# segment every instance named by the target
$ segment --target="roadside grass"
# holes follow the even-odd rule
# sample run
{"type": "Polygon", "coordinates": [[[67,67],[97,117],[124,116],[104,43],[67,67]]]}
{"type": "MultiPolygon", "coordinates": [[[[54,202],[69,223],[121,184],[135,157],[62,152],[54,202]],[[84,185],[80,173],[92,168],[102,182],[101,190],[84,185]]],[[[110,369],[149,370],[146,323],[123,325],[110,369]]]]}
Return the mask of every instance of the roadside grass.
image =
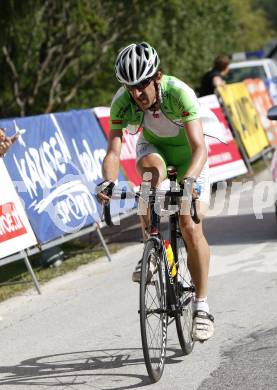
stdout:
{"type": "Polygon", "coordinates": [[[272,154],[270,151],[267,156],[263,158],[261,158],[252,163],[251,166],[253,171],[253,175],[252,175],[248,172],[239,176],[235,177],[229,180],[236,182],[241,181],[245,181],[253,179],[253,176],[257,175],[262,172],[266,170],[271,170],[271,164],[272,154]]]}
{"type": "MultiPolygon", "coordinates": [[[[99,244],[94,246],[89,246],[83,242],[79,241],[72,241],[60,246],[64,253],[64,260],[59,267],[46,268],[41,265],[41,255],[36,255],[29,258],[33,269],[40,284],[44,284],[52,279],[72,271],[76,270],[79,266],[87,264],[105,255],[103,248],[99,244]]],[[[35,288],[30,275],[27,270],[23,259],[18,261],[1,267],[0,278],[0,302],[16,295],[18,295],[31,288],[35,288]]],[[[125,245],[119,244],[109,244],[109,249],[111,253],[115,253],[125,245]]]]}
{"type": "Polygon", "coordinates": [[[264,158],[261,158],[252,164],[252,168],[254,172],[254,174],[257,174],[267,169],[270,170],[271,170],[271,162],[273,155],[273,151],[269,152],[268,153],[264,158]]]}
{"type": "Polygon", "coordinates": [[[274,150],[271,150],[266,153],[263,158],[259,158],[258,160],[251,164],[254,174],[256,174],[260,173],[265,170],[271,170],[271,163],[274,152],[274,150]]]}

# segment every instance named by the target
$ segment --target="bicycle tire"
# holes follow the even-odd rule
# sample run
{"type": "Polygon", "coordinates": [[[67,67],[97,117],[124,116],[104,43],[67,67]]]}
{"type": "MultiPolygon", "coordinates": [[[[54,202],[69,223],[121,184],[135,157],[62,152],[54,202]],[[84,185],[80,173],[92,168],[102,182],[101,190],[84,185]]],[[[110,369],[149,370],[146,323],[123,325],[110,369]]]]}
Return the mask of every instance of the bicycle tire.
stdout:
{"type": "Polygon", "coordinates": [[[159,251],[157,247],[157,242],[150,238],[145,245],[142,262],[140,290],[140,319],[141,335],[144,359],[148,374],[152,382],[156,382],[161,378],[164,368],[166,352],[167,334],[167,325],[168,321],[166,309],[166,297],[165,270],[163,262],[160,257],[159,251]],[[149,277],[148,272],[150,259],[156,258],[156,271],[149,282],[149,277]]]}
{"type": "Polygon", "coordinates": [[[177,268],[177,274],[175,278],[175,284],[177,303],[179,310],[175,316],[175,321],[178,338],[183,354],[187,355],[191,353],[194,346],[194,342],[192,336],[193,315],[192,310],[192,304],[194,292],[194,288],[189,270],[187,264],[187,255],[184,241],[179,230],[176,233],[176,229],[171,231],[171,240],[175,249],[175,256],[177,268]]]}

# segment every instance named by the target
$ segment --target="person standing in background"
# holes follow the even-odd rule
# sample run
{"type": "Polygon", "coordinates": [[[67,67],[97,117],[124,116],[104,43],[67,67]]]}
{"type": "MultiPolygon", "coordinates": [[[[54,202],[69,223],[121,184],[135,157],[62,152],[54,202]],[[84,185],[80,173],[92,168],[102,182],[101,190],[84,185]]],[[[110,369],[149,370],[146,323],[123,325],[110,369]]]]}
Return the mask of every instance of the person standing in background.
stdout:
{"type": "MultiPolygon", "coordinates": [[[[205,73],[201,80],[201,84],[199,90],[199,95],[200,97],[208,95],[214,94],[217,87],[221,86],[226,84],[224,77],[228,74],[229,70],[229,66],[230,60],[229,56],[225,55],[221,55],[216,57],[214,61],[214,65],[212,69],[205,73]]],[[[214,182],[212,185],[212,191],[216,191],[218,183],[214,182]]],[[[230,179],[226,181],[230,184],[230,179]]]]}
{"type": "Polygon", "coordinates": [[[229,56],[225,55],[223,55],[215,58],[213,68],[206,73],[204,75],[201,80],[201,84],[200,86],[199,93],[200,97],[208,95],[213,94],[215,89],[219,86],[224,85],[225,83],[224,77],[228,74],[229,70],[229,65],[230,61],[229,56]]]}

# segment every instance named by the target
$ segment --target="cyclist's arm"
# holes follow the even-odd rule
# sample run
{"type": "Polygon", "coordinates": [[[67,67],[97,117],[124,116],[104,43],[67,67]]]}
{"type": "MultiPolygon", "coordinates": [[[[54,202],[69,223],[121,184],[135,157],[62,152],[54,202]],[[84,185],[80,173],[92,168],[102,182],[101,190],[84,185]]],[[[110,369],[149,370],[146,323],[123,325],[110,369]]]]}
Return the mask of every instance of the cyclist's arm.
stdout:
{"type": "Polygon", "coordinates": [[[190,146],[191,146],[192,156],[189,166],[184,176],[185,177],[193,177],[198,178],[207,159],[207,148],[206,148],[202,125],[199,112],[199,103],[196,96],[194,91],[190,88],[185,85],[181,88],[177,89],[174,91],[177,96],[178,100],[177,111],[181,117],[184,126],[184,130],[188,139],[190,146]]]}
{"type": "Polygon", "coordinates": [[[122,137],[123,133],[122,130],[111,130],[110,133],[107,152],[103,162],[102,169],[103,178],[106,180],[109,180],[113,182],[117,179],[118,173],[119,172],[120,156],[122,141],[122,137]]]}
{"type": "Polygon", "coordinates": [[[199,119],[195,119],[184,124],[185,129],[192,151],[192,158],[189,166],[186,172],[185,177],[193,177],[197,178],[199,176],[202,169],[204,165],[207,160],[207,150],[204,137],[201,120],[199,119]]]}

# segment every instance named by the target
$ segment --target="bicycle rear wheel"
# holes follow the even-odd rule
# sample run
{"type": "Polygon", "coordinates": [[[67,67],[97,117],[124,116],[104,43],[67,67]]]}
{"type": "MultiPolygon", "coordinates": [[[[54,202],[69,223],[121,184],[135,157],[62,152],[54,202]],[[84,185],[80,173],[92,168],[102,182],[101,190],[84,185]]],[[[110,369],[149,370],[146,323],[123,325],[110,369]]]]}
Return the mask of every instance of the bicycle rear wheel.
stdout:
{"type": "Polygon", "coordinates": [[[189,270],[187,264],[187,255],[185,245],[180,233],[172,232],[175,237],[170,237],[176,240],[177,266],[177,274],[175,278],[176,293],[178,310],[175,317],[176,328],[180,345],[184,355],[188,355],[193,351],[194,343],[192,336],[193,315],[192,310],[192,304],[194,292],[194,288],[189,270]]]}
{"type": "Polygon", "coordinates": [[[142,265],[140,291],[140,320],[142,344],[145,363],[149,377],[154,382],[158,381],[162,375],[165,361],[167,337],[167,323],[166,300],[165,270],[163,262],[160,256],[154,240],[150,239],[146,243],[143,256],[142,265]],[[150,281],[148,276],[149,265],[150,261],[154,261],[156,265],[156,269],[150,281]]]}

